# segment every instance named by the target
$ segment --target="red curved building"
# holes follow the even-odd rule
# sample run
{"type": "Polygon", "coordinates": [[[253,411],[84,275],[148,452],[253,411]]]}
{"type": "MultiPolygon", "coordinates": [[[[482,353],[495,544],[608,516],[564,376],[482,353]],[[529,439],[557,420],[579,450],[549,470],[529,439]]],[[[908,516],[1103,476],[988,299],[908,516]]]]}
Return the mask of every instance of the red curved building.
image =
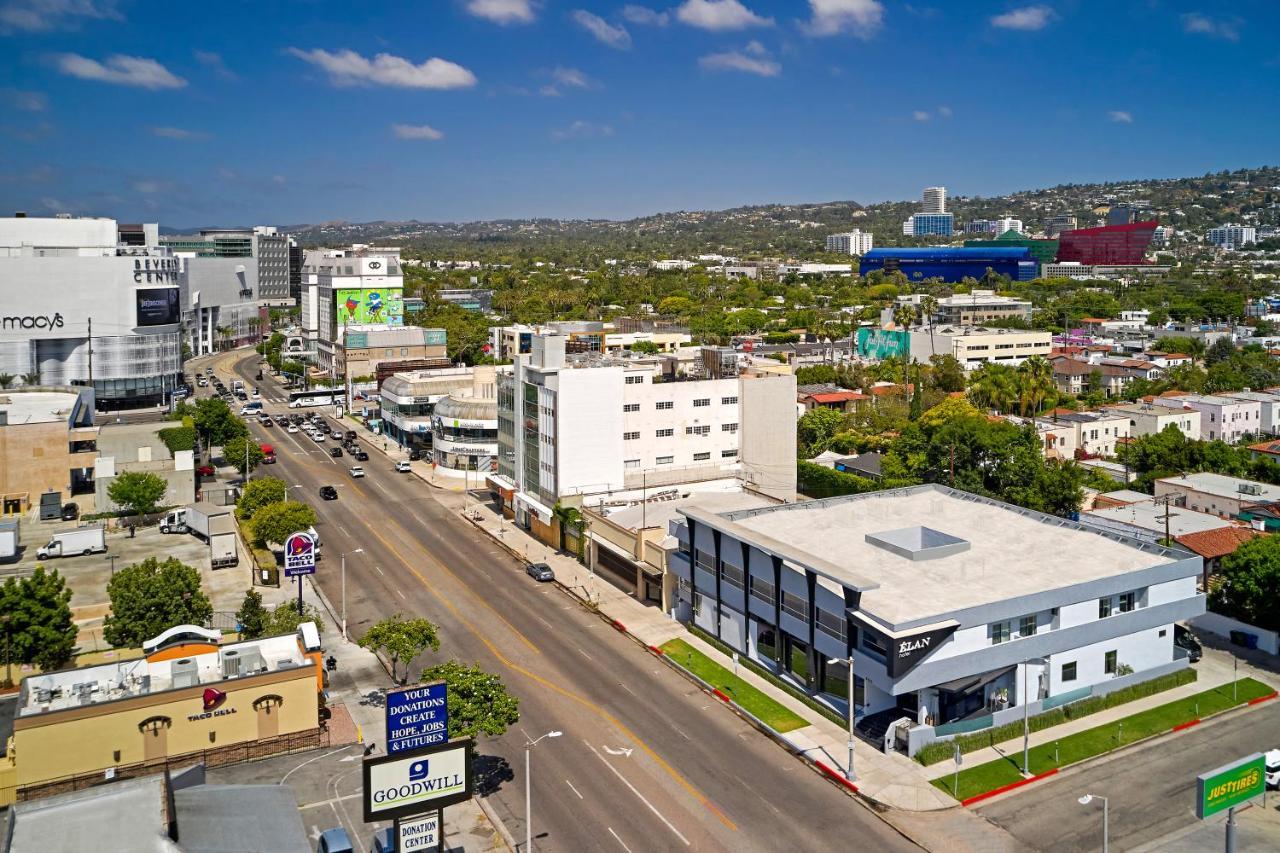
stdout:
{"type": "Polygon", "coordinates": [[[1059,234],[1058,262],[1077,262],[1088,265],[1134,265],[1146,263],[1145,254],[1158,224],[1156,220],[1143,222],[1064,231],[1059,234]]]}

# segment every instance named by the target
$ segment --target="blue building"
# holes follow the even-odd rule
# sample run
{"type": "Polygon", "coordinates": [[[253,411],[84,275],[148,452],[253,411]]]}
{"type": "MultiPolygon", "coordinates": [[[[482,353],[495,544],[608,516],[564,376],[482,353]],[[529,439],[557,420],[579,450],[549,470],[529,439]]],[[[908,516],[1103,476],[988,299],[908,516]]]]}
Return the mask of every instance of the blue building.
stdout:
{"type": "Polygon", "coordinates": [[[859,272],[863,277],[876,270],[888,272],[900,271],[912,282],[936,277],[946,282],[959,282],[966,277],[981,280],[988,270],[1016,281],[1030,281],[1037,277],[1039,266],[1028,247],[972,248],[940,247],[936,248],[875,248],[863,255],[860,262],[859,272]]]}
{"type": "Polygon", "coordinates": [[[954,229],[954,218],[952,213],[915,213],[912,218],[912,230],[913,236],[952,236],[954,229]]]}

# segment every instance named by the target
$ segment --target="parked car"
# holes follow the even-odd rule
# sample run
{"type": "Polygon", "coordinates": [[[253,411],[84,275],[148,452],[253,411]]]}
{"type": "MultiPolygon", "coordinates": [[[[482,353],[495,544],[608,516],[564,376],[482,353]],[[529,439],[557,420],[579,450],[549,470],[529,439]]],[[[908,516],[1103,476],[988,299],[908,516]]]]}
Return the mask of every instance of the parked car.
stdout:
{"type": "Polygon", "coordinates": [[[79,507],[76,503],[68,502],[62,506],[61,513],[61,519],[65,521],[75,520],[79,517],[80,511],[79,507]]]}
{"type": "Polygon", "coordinates": [[[1268,789],[1280,789],[1280,749],[1275,749],[1267,752],[1264,757],[1265,761],[1265,784],[1268,789]]]}
{"type": "Polygon", "coordinates": [[[310,434],[312,438],[316,443],[324,442],[326,438],[325,434],[319,431],[315,431],[310,434]]]}
{"type": "Polygon", "coordinates": [[[415,448],[409,451],[408,457],[410,461],[416,461],[420,460],[424,457],[422,453],[419,449],[415,448]]]}
{"type": "Polygon", "coordinates": [[[526,566],[526,573],[531,577],[538,581],[543,582],[553,581],[555,577],[553,570],[547,563],[531,563],[526,566]]]}
{"type": "Polygon", "coordinates": [[[300,431],[298,426],[294,423],[290,423],[286,431],[291,434],[295,434],[300,431]]]}
{"type": "Polygon", "coordinates": [[[331,485],[321,486],[319,493],[320,497],[325,500],[338,500],[338,493],[336,487],[331,485]]]}
{"type": "Polygon", "coordinates": [[[354,478],[365,478],[365,473],[362,466],[356,465],[358,466],[352,466],[349,470],[350,476],[354,478]]]}
{"type": "Polygon", "coordinates": [[[1188,654],[1189,661],[1193,663],[1200,661],[1202,657],[1202,646],[1190,630],[1179,624],[1174,624],[1174,646],[1184,649],[1188,654]]]}
{"type": "Polygon", "coordinates": [[[402,473],[411,472],[411,463],[408,461],[402,460],[395,463],[395,471],[402,473]]]}
{"type": "Polygon", "coordinates": [[[197,474],[204,477],[211,477],[215,475],[215,470],[213,466],[208,464],[200,465],[196,470],[197,474]]]}
{"type": "Polygon", "coordinates": [[[354,853],[354,848],[345,829],[339,827],[326,830],[320,833],[316,849],[317,853],[354,853]]]}
{"type": "Polygon", "coordinates": [[[336,446],[329,449],[329,454],[331,457],[338,458],[343,456],[343,451],[341,447],[336,446]]]}
{"type": "Polygon", "coordinates": [[[270,428],[274,426],[274,423],[272,419],[268,417],[264,417],[259,420],[260,425],[266,428],[270,428]]]}

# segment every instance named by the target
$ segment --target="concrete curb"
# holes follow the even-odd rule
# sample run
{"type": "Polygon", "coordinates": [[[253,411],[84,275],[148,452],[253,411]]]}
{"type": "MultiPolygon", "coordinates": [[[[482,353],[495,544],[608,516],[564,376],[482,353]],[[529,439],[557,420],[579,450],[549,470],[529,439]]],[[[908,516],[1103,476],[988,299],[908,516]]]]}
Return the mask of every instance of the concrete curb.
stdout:
{"type": "Polygon", "coordinates": [[[473,798],[485,816],[496,829],[504,844],[513,853],[519,850],[519,845],[510,831],[498,817],[484,797],[478,795],[473,798]]]}
{"type": "Polygon", "coordinates": [[[1044,773],[1029,777],[965,799],[959,802],[963,806],[968,807],[973,804],[986,800],[1028,785],[1045,778],[1059,774],[1059,768],[1054,768],[1044,773]]]}

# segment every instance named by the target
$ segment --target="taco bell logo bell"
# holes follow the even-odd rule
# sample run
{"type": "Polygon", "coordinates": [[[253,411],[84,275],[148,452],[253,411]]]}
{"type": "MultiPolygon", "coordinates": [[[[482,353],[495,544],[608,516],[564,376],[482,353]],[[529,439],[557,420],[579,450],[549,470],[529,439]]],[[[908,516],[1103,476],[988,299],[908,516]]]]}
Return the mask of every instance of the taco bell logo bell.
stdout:
{"type": "Polygon", "coordinates": [[[428,761],[424,759],[410,764],[408,776],[410,781],[419,781],[425,779],[428,774],[428,761]]]}

